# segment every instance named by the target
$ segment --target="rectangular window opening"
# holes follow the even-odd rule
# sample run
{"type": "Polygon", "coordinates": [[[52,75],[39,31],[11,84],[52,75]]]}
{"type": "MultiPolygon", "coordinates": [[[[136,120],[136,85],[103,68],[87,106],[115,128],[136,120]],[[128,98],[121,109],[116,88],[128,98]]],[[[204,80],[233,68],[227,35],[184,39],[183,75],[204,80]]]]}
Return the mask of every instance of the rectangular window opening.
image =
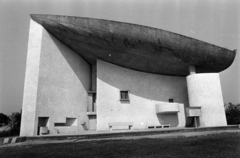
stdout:
{"type": "Polygon", "coordinates": [[[96,93],[93,94],[93,98],[92,111],[95,112],[96,112],[96,93]]]}
{"type": "Polygon", "coordinates": [[[41,127],[48,127],[49,125],[49,117],[38,117],[38,126],[41,127]]]}
{"type": "Polygon", "coordinates": [[[173,103],[174,101],[174,99],[169,99],[169,103],[173,103]]]}
{"type": "Polygon", "coordinates": [[[121,90],[120,93],[120,100],[129,100],[129,91],[125,90],[121,90]]]}
{"type": "Polygon", "coordinates": [[[163,128],[169,128],[171,126],[169,125],[163,125],[163,128]]]}
{"type": "Polygon", "coordinates": [[[77,126],[77,119],[75,118],[66,118],[66,123],[54,123],[54,126],[77,126]]]}

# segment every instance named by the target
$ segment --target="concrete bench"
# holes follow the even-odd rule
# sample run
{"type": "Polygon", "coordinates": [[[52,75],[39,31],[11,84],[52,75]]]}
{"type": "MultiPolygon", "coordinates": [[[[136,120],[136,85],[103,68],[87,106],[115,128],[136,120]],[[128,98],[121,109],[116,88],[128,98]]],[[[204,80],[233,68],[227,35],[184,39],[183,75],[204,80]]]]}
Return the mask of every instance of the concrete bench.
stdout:
{"type": "Polygon", "coordinates": [[[130,129],[130,131],[133,125],[133,122],[109,122],[108,124],[111,132],[113,129],[130,129]]]}

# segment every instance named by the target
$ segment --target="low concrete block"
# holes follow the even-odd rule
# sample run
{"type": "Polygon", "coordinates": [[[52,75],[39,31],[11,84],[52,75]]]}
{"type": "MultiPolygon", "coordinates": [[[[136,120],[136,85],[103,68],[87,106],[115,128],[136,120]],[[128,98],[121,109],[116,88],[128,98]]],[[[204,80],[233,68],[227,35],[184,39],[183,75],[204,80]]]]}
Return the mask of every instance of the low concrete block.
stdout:
{"type": "Polygon", "coordinates": [[[26,137],[17,137],[16,143],[21,142],[22,142],[26,141],[26,137]]]}
{"type": "Polygon", "coordinates": [[[8,144],[10,142],[10,138],[4,138],[3,144],[8,144]]]}
{"type": "Polygon", "coordinates": [[[12,138],[11,143],[16,143],[17,139],[17,137],[13,137],[15,138],[12,138]]]}
{"type": "Polygon", "coordinates": [[[49,132],[48,127],[40,127],[40,134],[43,135],[50,133],[49,132]]]}

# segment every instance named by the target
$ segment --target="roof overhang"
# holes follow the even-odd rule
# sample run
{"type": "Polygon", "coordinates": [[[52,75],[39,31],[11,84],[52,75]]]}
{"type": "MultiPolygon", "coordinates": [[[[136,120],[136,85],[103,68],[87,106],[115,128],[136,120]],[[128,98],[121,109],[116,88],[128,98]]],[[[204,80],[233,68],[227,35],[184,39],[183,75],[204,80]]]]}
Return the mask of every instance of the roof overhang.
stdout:
{"type": "Polygon", "coordinates": [[[64,44],[85,59],[89,64],[96,65],[96,59],[100,59],[123,67],[139,71],[157,74],[180,76],[185,76],[189,75],[188,69],[189,65],[195,65],[197,73],[202,73],[219,72],[228,68],[232,63],[236,55],[236,51],[233,51],[185,36],[159,29],[138,25],[126,23],[105,20],[79,17],[52,15],[38,15],[35,14],[30,17],[40,24],[49,32],[64,44]]]}

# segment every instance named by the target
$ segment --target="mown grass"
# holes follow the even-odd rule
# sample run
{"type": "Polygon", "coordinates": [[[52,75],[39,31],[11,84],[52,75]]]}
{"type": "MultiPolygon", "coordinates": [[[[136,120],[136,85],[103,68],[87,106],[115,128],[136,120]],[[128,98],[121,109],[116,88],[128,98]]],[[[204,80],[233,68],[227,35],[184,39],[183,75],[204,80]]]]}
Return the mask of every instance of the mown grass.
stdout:
{"type": "Polygon", "coordinates": [[[3,148],[0,148],[0,157],[3,158],[19,157],[26,158],[33,158],[44,157],[48,158],[53,157],[77,157],[81,158],[86,157],[114,157],[118,158],[129,157],[145,157],[149,158],[154,157],[162,158],[167,157],[188,158],[186,157],[203,158],[215,157],[222,158],[220,157],[227,158],[236,158],[240,157],[240,133],[223,133],[214,135],[193,137],[183,138],[159,139],[149,139],[127,140],[109,140],[95,141],[72,143],[48,144],[37,145],[19,146],[3,148]]]}

